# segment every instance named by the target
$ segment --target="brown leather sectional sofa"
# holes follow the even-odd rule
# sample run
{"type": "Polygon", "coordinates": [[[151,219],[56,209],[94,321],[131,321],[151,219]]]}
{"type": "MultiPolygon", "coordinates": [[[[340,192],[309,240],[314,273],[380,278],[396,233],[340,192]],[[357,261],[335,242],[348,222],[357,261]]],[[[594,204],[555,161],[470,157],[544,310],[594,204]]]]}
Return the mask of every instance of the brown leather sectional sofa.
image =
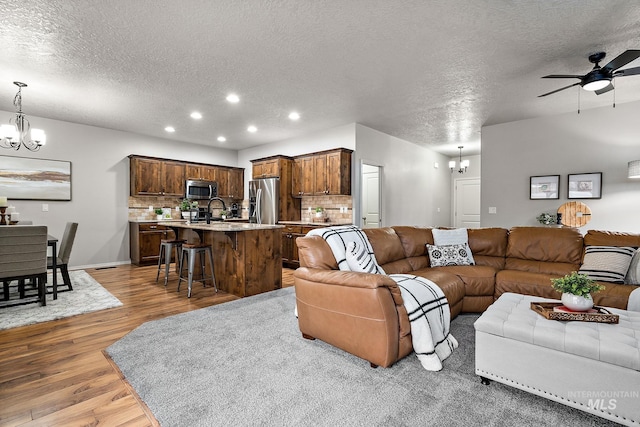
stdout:
{"type": "MultiPolygon", "coordinates": [[[[500,228],[468,229],[469,242],[476,264],[472,266],[430,267],[426,244],[434,244],[431,229],[405,226],[364,230],[373,248],[377,260],[387,274],[399,273],[414,274],[431,280],[439,285],[448,299],[452,318],[463,312],[482,312],[503,293],[510,292],[559,299],[559,295],[551,286],[550,279],[578,270],[582,261],[585,246],[595,245],[640,247],[640,234],[599,231],[590,231],[584,236],[575,228],[515,227],[509,230],[500,228]]],[[[330,248],[320,236],[297,238],[301,266],[294,273],[299,326],[303,336],[322,340],[368,361],[373,365],[389,366],[412,351],[410,327],[399,290],[393,280],[387,276],[339,270],[330,248]]],[[[594,304],[625,309],[630,293],[639,286],[604,283],[605,290],[594,295],[594,304]]]]}

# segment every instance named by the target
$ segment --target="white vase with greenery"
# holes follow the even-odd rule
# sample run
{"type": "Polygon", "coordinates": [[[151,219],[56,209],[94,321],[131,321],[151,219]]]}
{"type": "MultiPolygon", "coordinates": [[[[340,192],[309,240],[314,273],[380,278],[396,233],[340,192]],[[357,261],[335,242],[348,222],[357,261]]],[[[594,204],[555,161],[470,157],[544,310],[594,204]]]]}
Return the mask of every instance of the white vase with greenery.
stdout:
{"type": "Polygon", "coordinates": [[[560,278],[555,279],[551,279],[553,288],[557,291],[562,293],[561,300],[564,306],[574,311],[587,311],[593,307],[592,293],[598,292],[604,289],[604,286],[597,283],[584,274],[580,274],[575,271],[560,278]]]}

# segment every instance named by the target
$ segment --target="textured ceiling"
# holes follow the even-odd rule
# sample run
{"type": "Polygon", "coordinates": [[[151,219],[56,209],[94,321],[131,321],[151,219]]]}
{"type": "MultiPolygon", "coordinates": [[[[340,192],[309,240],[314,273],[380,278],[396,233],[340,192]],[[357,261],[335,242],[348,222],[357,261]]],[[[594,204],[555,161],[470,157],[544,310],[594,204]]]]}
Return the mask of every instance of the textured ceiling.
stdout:
{"type": "MultiPolygon", "coordinates": [[[[601,49],[608,53],[603,64],[627,49],[640,49],[640,3],[636,0],[571,0],[551,1],[511,0],[406,0],[250,0],[73,0],[0,0],[3,16],[0,28],[0,110],[13,111],[14,79],[29,84],[23,91],[23,110],[32,115],[219,147],[241,149],[355,122],[449,155],[457,155],[457,145],[465,145],[464,154],[478,153],[481,126],[577,110],[578,87],[539,99],[538,95],[569,84],[565,81],[539,78],[548,74],[586,74],[592,67],[586,56],[601,49]],[[238,93],[242,102],[233,106],[224,100],[228,92],[238,93]],[[291,109],[301,113],[301,120],[293,123],[286,117],[291,109]],[[195,109],[205,117],[197,122],[188,116],[195,109]],[[255,124],[260,130],[253,135],[245,131],[248,124],[255,124]],[[163,130],[167,124],[176,127],[176,133],[169,135],[163,130]],[[225,144],[214,140],[220,133],[228,138],[225,144]]],[[[640,75],[616,79],[616,103],[640,100],[640,75]]],[[[582,110],[613,104],[613,91],[599,96],[583,90],[580,99],[582,110]]],[[[639,59],[624,68],[640,66],[639,59]]]]}

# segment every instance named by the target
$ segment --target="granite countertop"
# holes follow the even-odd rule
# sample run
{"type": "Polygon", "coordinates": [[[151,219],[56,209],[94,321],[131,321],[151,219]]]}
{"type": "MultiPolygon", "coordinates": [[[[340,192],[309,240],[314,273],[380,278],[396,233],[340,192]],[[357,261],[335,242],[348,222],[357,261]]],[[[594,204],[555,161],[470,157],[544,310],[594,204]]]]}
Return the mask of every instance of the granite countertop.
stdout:
{"type": "Polygon", "coordinates": [[[333,226],[348,225],[352,225],[351,223],[347,223],[325,222],[317,222],[305,221],[301,220],[299,221],[278,221],[278,224],[287,225],[301,225],[305,226],[326,227],[333,226]]]}
{"type": "Polygon", "coordinates": [[[226,222],[222,221],[209,223],[203,222],[189,223],[185,221],[158,221],[158,225],[163,225],[197,230],[210,231],[240,231],[263,230],[284,228],[284,226],[280,225],[233,222],[226,222]]]}

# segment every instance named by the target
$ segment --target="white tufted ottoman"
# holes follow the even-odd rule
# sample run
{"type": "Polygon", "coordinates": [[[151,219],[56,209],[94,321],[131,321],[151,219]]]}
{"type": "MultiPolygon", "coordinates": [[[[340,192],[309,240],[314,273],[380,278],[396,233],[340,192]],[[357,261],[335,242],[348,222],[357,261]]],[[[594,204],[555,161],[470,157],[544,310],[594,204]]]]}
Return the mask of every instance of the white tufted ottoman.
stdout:
{"type": "Polygon", "coordinates": [[[485,311],[475,323],[476,337],[476,374],[487,379],[491,379],[605,418],[626,425],[640,425],[640,313],[614,309],[609,310],[620,316],[619,324],[605,324],[575,321],[563,322],[546,319],[530,309],[530,301],[555,301],[542,298],[509,293],[505,293],[485,311]]]}

